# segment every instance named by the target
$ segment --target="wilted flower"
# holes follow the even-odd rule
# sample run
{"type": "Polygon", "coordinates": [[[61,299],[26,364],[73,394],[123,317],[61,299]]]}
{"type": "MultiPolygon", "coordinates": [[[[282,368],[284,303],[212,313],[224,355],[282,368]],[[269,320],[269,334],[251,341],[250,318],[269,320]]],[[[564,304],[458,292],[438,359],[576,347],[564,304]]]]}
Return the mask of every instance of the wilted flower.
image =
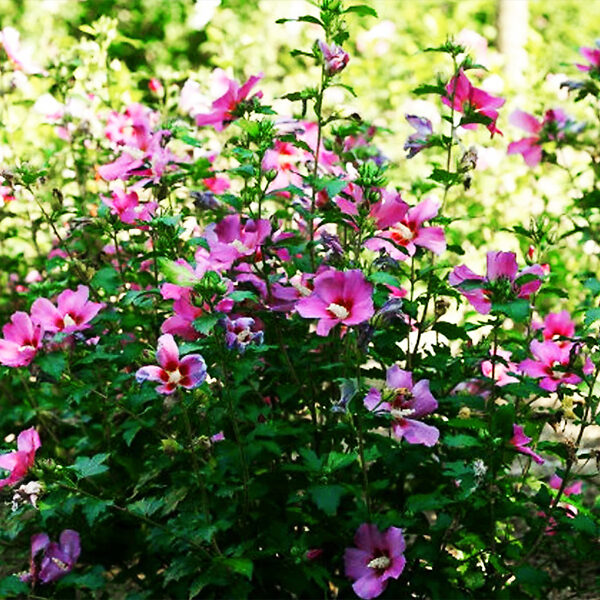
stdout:
{"type": "Polygon", "coordinates": [[[340,72],[345,68],[349,61],[349,55],[340,47],[335,44],[329,46],[321,40],[317,42],[323,56],[326,75],[331,76],[340,72]]]}
{"type": "Polygon", "coordinates": [[[344,558],[346,575],[355,581],[352,586],[355,593],[361,598],[367,600],[378,597],[386,588],[389,579],[397,579],[401,574],[405,566],[406,561],[403,553],[405,549],[405,542],[400,528],[390,527],[385,533],[381,533],[375,524],[363,523],[357,530],[354,538],[355,548],[346,548],[344,558]]]}
{"type": "Polygon", "coordinates": [[[35,508],[37,508],[37,502],[39,495],[43,492],[43,487],[39,481],[31,481],[26,484],[23,484],[14,490],[11,502],[11,507],[12,511],[16,511],[21,505],[28,504],[32,505],[35,508]]]}
{"type": "Polygon", "coordinates": [[[202,384],[206,378],[206,365],[202,356],[198,354],[191,354],[179,360],[179,350],[172,335],[165,334],[159,337],[156,357],[160,366],[146,366],[139,369],[136,373],[136,380],[141,383],[146,380],[162,383],[156,389],[159,393],[168,395],[173,393],[179,386],[189,389],[195,388],[202,384]]]}

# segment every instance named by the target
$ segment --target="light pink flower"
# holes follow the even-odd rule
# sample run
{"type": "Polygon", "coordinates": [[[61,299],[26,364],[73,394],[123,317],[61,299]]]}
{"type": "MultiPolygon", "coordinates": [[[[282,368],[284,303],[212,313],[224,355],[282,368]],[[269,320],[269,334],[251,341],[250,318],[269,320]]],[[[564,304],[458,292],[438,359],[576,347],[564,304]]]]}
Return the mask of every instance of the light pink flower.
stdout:
{"type": "MultiPolygon", "coordinates": [[[[236,80],[227,79],[227,91],[220,97],[212,103],[212,112],[205,114],[196,114],[195,118],[197,126],[205,126],[210,125],[214,127],[216,131],[221,131],[227,127],[236,117],[235,112],[239,105],[246,100],[251,90],[264,75],[260,74],[257,76],[251,76],[241,87],[236,80]]],[[[258,98],[262,98],[262,92],[258,91],[254,96],[258,98]]]]}
{"type": "Polygon", "coordinates": [[[4,27],[0,33],[0,41],[8,57],[16,69],[21,70],[27,74],[47,74],[38,66],[33,63],[30,58],[21,50],[19,37],[21,36],[18,31],[11,27],[4,27]]]}
{"type": "Polygon", "coordinates": [[[65,290],[57,297],[57,306],[45,298],[37,298],[31,306],[31,317],[33,322],[43,327],[45,331],[52,333],[60,332],[71,333],[84,330],[90,327],[90,322],[105,305],[104,303],[96,303],[88,300],[89,290],[87,286],[79,285],[76,291],[70,290],[65,290]]]}
{"type": "Polygon", "coordinates": [[[382,199],[371,207],[370,215],[375,219],[379,230],[377,236],[366,241],[365,246],[373,251],[384,250],[393,258],[397,260],[405,260],[416,253],[416,246],[421,246],[437,254],[444,252],[446,248],[445,234],[441,227],[424,227],[424,222],[433,219],[438,213],[440,206],[437,201],[430,199],[425,199],[416,206],[411,207],[402,200],[398,193],[382,192],[382,199]],[[399,250],[397,246],[405,248],[406,252],[399,250]]]}
{"type": "Polygon", "coordinates": [[[533,378],[541,379],[538,384],[542,389],[553,392],[562,384],[578,384],[582,379],[576,374],[569,372],[571,365],[571,352],[573,345],[562,346],[551,341],[540,342],[537,340],[533,340],[530,345],[530,349],[535,359],[524,359],[519,365],[519,369],[525,374],[533,378]]]}
{"type": "Polygon", "coordinates": [[[17,438],[17,451],[12,452],[0,455],[0,469],[9,470],[10,474],[7,478],[0,480],[0,488],[8,485],[12,485],[21,480],[26,474],[29,469],[34,463],[36,450],[41,446],[39,435],[35,429],[32,427],[21,432],[17,438]]]}
{"type": "MultiPolygon", "coordinates": [[[[450,80],[446,87],[446,96],[442,96],[442,102],[460,112],[466,113],[471,110],[492,120],[487,126],[492,136],[496,133],[503,134],[496,126],[496,122],[499,115],[496,109],[504,105],[505,99],[493,96],[481,89],[474,87],[466,76],[463,70],[460,68],[458,75],[450,80]]],[[[464,127],[470,129],[476,128],[476,123],[465,124],[464,127]]]]}
{"type": "Polygon", "coordinates": [[[159,393],[168,395],[173,393],[180,386],[190,390],[199,386],[206,380],[206,365],[202,356],[198,354],[190,354],[180,360],[178,347],[172,335],[165,334],[159,337],[156,357],[160,366],[144,366],[136,371],[136,380],[140,383],[146,380],[154,381],[162,384],[155,389],[159,393]]]}
{"type": "Polygon", "coordinates": [[[332,328],[339,323],[347,325],[355,325],[370,319],[374,313],[372,296],[373,286],[368,283],[360,270],[339,271],[331,269],[316,276],[314,282],[314,289],[311,295],[300,299],[296,305],[296,310],[303,318],[318,318],[317,334],[321,336],[327,336],[332,328]]]}
{"type": "Polygon", "coordinates": [[[355,580],[352,587],[357,596],[366,600],[378,597],[386,589],[389,579],[397,579],[401,574],[405,566],[406,561],[403,553],[405,549],[405,542],[400,528],[390,527],[385,533],[381,533],[375,524],[363,523],[357,530],[354,538],[355,548],[346,548],[344,558],[346,576],[355,580]]]}
{"type": "MultiPolygon", "coordinates": [[[[496,354],[505,360],[506,363],[496,361],[495,368],[491,360],[482,361],[481,368],[483,375],[490,378],[494,375],[495,382],[499,387],[512,383],[517,383],[519,379],[509,374],[517,372],[518,369],[516,363],[510,362],[511,352],[501,349],[497,349],[496,354]]],[[[491,349],[489,354],[492,354],[491,349]]]]}
{"type": "Polygon", "coordinates": [[[44,331],[42,327],[34,324],[28,314],[24,312],[18,311],[11,316],[11,322],[4,325],[3,330],[4,339],[0,339],[0,363],[6,366],[15,367],[26,366],[30,364],[40,347],[44,331]]]}
{"type": "Polygon", "coordinates": [[[542,457],[535,453],[532,449],[526,446],[531,442],[532,438],[525,435],[523,427],[513,423],[513,436],[509,442],[514,447],[516,451],[529,456],[538,464],[542,464],[546,461],[542,457]]]}
{"type": "Polygon", "coordinates": [[[449,276],[449,284],[458,287],[460,291],[480,314],[487,314],[491,311],[493,301],[505,302],[518,298],[528,298],[540,288],[544,274],[542,268],[538,265],[533,265],[518,272],[515,252],[492,251],[487,253],[487,272],[485,277],[476,274],[464,265],[457,266],[449,276]],[[523,283],[519,283],[520,278],[528,277],[523,283]],[[536,277],[530,280],[530,276],[536,277]]]}
{"type": "Polygon", "coordinates": [[[430,392],[428,380],[419,380],[414,386],[411,372],[400,369],[396,364],[387,369],[386,380],[386,389],[383,394],[373,387],[364,398],[364,404],[367,409],[376,413],[389,413],[392,418],[392,435],[399,440],[404,438],[409,444],[420,444],[430,447],[436,444],[439,438],[439,429],[421,422],[421,418],[431,413],[437,409],[438,403],[430,392]]]}

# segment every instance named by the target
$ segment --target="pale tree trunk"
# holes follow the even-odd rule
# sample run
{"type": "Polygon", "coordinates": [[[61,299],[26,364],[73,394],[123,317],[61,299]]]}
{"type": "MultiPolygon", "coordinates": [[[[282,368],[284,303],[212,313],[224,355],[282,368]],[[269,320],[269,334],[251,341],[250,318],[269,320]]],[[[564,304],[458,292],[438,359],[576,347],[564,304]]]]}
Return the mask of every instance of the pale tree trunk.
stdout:
{"type": "Polygon", "coordinates": [[[528,0],[498,0],[497,7],[498,47],[504,58],[504,72],[509,83],[516,88],[524,85],[524,74],[528,59],[525,45],[527,40],[529,11],[528,6],[528,0]]]}

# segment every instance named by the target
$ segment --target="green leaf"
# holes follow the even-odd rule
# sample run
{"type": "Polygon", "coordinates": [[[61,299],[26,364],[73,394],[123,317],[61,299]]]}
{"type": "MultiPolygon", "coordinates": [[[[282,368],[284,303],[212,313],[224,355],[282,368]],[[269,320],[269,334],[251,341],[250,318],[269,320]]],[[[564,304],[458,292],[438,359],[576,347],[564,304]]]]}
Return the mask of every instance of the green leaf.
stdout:
{"type": "Polygon", "coordinates": [[[93,498],[86,498],[85,504],[83,505],[82,510],[90,527],[92,527],[99,517],[108,510],[108,508],[115,503],[111,500],[107,501],[93,498]]]}
{"type": "Polygon", "coordinates": [[[208,335],[213,329],[218,322],[222,315],[219,313],[208,314],[202,315],[193,321],[193,326],[195,330],[204,335],[208,335]]]}
{"type": "Polygon", "coordinates": [[[90,477],[103,473],[109,470],[109,466],[102,464],[109,458],[109,454],[105,453],[97,454],[92,457],[79,456],[76,460],[75,463],[68,468],[74,471],[79,479],[90,477]]]}
{"type": "Polygon", "coordinates": [[[492,305],[492,311],[503,314],[516,322],[523,322],[528,319],[530,310],[529,301],[521,298],[511,302],[499,304],[494,302],[492,305]]]}
{"type": "Polygon", "coordinates": [[[119,274],[117,272],[112,266],[106,266],[97,271],[94,275],[91,281],[93,286],[104,290],[109,294],[113,294],[118,289],[120,282],[119,274]]]}
{"type": "Polygon", "coordinates": [[[253,563],[250,559],[244,558],[228,558],[224,561],[226,566],[234,572],[244,576],[251,580],[253,572],[253,563]]]}
{"type": "Polygon", "coordinates": [[[0,581],[0,597],[5,598],[15,598],[22,595],[25,597],[29,595],[30,587],[19,579],[18,575],[14,574],[15,575],[9,575],[1,580],[0,581]]]}
{"type": "Polygon", "coordinates": [[[591,324],[600,319],[600,308],[596,307],[586,311],[584,321],[585,327],[589,327],[591,324]]]}
{"type": "Polygon", "coordinates": [[[470,338],[463,327],[457,325],[452,323],[443,321],[438,321],[440,322],[435,323],[432,329],[437,332],[445,336],[449,340],[462,339],[466,341],[470,341],[470,338]]]}
{"type": "Polygon", "coordinates": [[[454,435],[447,435],[443,437],[443,442],[446,446],[456,448],[462,448],[477,447],[482,445],[481,441],[477,438],[466,434],[458,434],[454,435]]]}
{"type": "Polygon", "coordinates": [[[357,455],[353,453],[347,454],[333,451],[329,453],[327,460],[327,467],[332,471],[343,468],[350,465],[356,461],[357,455]]]}
{"type": "Polygon", "coordinates": [[[145,516],[149,516],[153,514],[158,510],[164,505],[164,498],[156,498],[148,497],[135,502],[128,505],[128,509],[132,512],[145,516]]]}
{"type": "Polygon", "coordinates": [[[56,380],[59,380],[66,367],[66,358],[64,354],[60,352],[55,352],[39,357],[36,361],[44,373],[48,374],[56,380]]]}
{"type": "Polygon", "coordinates": [[[377,18],[378,14],[375,9],[369,6],[365,5],[355,5],[347,8],[344,12],[347,13],[354,13],[360,16],[371,16],[377,18]]]}
{"type": "Polygon", "coordinates": [[[340,503],[342,495],[345,493],[345,489],[339,485],[316,485],[309,488],[308,491],[316,505],[328,515],[333,517],[336,513],[340,503]]]}
{"type": "Polygon", "coordinates": [[[414,512],[418,512],[437,509],[450,503],[451,500],[442,496],[441,491],[429,494],[413,494],[407,501],[407,508],[414,512]]]}
{"type": "Polygon", "coordinates": [[[253,300],[257,300],[258,296],[254,292],[243,290],[237,290],[228,295],[228,298],[232,299],[235,302],[240,302],[247,299],[253,300]]]}

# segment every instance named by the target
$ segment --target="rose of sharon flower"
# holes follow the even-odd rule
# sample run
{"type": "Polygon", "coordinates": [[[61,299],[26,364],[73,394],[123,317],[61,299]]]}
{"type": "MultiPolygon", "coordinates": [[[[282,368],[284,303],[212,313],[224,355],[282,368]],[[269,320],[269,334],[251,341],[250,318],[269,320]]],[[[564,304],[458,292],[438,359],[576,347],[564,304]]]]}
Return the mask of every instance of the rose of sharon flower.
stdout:
{"type": "Polygon", "coordinates": [[[533,378],[542,379],[538,384],[541,388],[551,392],[556,391],[560,384],[576,384],[580,382],[581,378],[568,370],[571,364],[571,357],[572,343],[566,346],[550,341],[541,342],[537,340],[533,340],[530,345],[530,349],[535,359],[524,359],[519,365],[520,370],[527,375],[533,378]]]}
{"type": "MultiPolygon", "coordinates": [[[[489,118],[491,122],[487,126],[492,136],[496,133],[503,134],[496,126],[496,122],[499,115],[496,109],[504,105],[505,99],[493,96],[481,89],[474,87],[466,76],[463,70],[460,68],[458,75],[450,80],[446,87],[446,92],[447,96],[442,97],[442,102],[457,111],[466,113],[470,110],[489,118]]],[[[462,126],[469,129],[476,129],[477,123],[471,123],[462,126]]]]}
{"type": "Polygon", "coordinates": [[[34,301],[31,308],[32,321],[43,327],[45,331],[52,333],[60,332],[71,333],[84,330],[90,327],[90,322],[105,305],[104,303],[96,303],[88,300],[89,290],[87,286],[79,285],[76,291],[67,289],[59,294],[56,306],[46,298],[39,298],[34,301]]]}
{"type": "Polygon", "coordinates": [[[396,364],[387,369],[386,380],[386,386],[391,393],[390,400],[383,400],[389,396],[385,391],[383,397],[381,392],[372,387],[364,399],[364,405],[368,410],[378,413],[389,413],[392,417],[392,435],[399,440],[403,438],[410,444],[421,444],[430,447],[437,443],[439,436],[439,431],[436,427],[424,424],[419,420],[437,409],[438,403],[430,393],[428,380],[419,380],[414,386],[411,372],[400,369],[396,364]]]}
{"type": "Polygon", "coordinates": [[[532,449],[527,447],[532,440],[532,439],[524,434],[524,427],[514,424],[513,425],[513,436],[509,442],[514,447],[516,451],[529,456],[538,464],[542,464],[546,461],[542,457],[535,453],[532,449]]]}
{"type": "Polygon", "coordinates": [[[389,579],[397,579],[401,574],[405,566],[406,561],[403,553],[405,549],[405,542],[400,528],[390,527],[385,533],[381,533],[375,525],[364,523],[357,530],[354,538],[355,548],[346,548],[344,558],[346,575],[355,580],[352,586],[357,596],[366,600],[378,597],[386,589],[389,579]]]}
{"type": "Polygon", "coordinates": [[[581,47],[579,50],[581,55],[590,63],[588,65],[576,64],[577,68],[581,71],[585,72],[594,71],[600,71],[600,48],[581,47]]]}
{"type": "Polygon", "coordinates": [[[159,337],[156,357],[160,366],[144,366],[136,371],[136,380],[141,383],[146,380],[154,381],[162,384],[156,388],[157,392],[167,395],[171,394],[180,386],[190,390],[202,384],[206,378],[206,365],[202,356],[198,354],[190,354],[179,360],[179,350],[172,334],[165,334],[159,337]]]}
{"type": "Polygon", "coordinates": [[[457,266],[449,276],[449,284],[458,287],[461,292],[479,313],[488,314],[492,307],[492,302],[505,302],[520,298],[527,299],[540,288],[544,273],[541,266],[535,264],[518,272],[515,252],[492,251],[487,253],[487,272],[485,277],[476,274],[464,265],[457,266]],[[534,276],[533,280],[529,277],[521,284],[519,280],[526,276],[534,276]]]}
{"type": "Polygon", "coordinates": [[[407,157],[409,159],[413,157],[429,145],[429,141],[433,133],[433,127],[431,122],[428,118],[411,115],[406,114],[405,117],[408,122],[416,131],[416,132],[410,135],[404,145],[403,149],[408,152],[407,157]]]}
{"type": "Polygon", "coordinates": [[[41,342],[44,332],[43,328],[34,324],[27,313],[18,310],[11,317],[11,322],[4,325],[2,330],[4,337],[0,339],[0,364],[11,367],[27,366],[31,363],[41,345],[41,342]]]}
{"type": "Polygon", "coordinates": [[[53,582],[61,578],[72,570],[81,553],[80,538],[77,531],[66,529],[60,534],[59,543],[51,542],[46,532],[33,535],[31,539],[31,550],[30,571],[20,578],[25,582],[30,582],[34,585],[38,582],[45,584],[53,582]]]}
{"type": "MultiPolygon", "coordinates": [[[[501,387],[513,383],[517,383],[518,379],[509,373],[516,373],[518,369],[516,364],[510,361],[511,356],[511,352],[503,349],[497,349],[496,352],[497,356],[501,357],[505,362],[496,361],[495,366],[491,360],[482,361],[481,368],[482,372],[485,377],[494,378],[496,385],[501,387]]],[[[492,354],[492,350],[490,348],[490,354],[492,354]]]]}
{"type": "Polygon", "coordinates": [[[343,272],[331,269],[316,276],[314,280],[314,290],[310,296],[302,298],[296,305],[296,310],[303,318],[319,318],[316,331],[319,336],[327,336],[332,328],[339,323],[347,325],[355,325],[370,319],[374,313],[372,294],[372,285],[367,282],[362,272],[357,269],[343,272]]]}
{"type": "Polygon", "coordinates": [[[15,451],[0,455],[0,468],[11,472],[7,478],[0,480],[0,488],[9,485],[13,485],[22,479],[34,462],[36,450],[41,446],[39,435],[35,429],[32,427],[21,432],[17,438],[17,451],[15,451]]]}
{"type": "Polygon", "coordinates": [[[319,48],[323,56],[325,68],[325,72],[328,76],[332,76],[335,74],[340,72],[345,68],[349,61],[349,55],[340,47],[335,44],[329,46],[320,39],[318,43],[319,48]]]}

